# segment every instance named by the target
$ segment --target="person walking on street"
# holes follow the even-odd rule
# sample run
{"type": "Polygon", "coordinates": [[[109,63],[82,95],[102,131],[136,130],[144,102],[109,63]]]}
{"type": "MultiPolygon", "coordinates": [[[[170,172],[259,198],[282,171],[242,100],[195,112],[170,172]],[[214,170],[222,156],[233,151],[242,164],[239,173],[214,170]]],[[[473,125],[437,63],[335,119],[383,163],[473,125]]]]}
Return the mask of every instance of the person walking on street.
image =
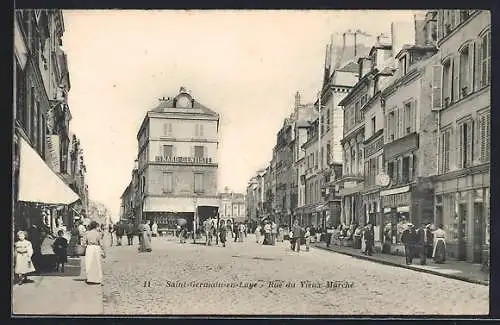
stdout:
{"type": "Polygon", "coordinates": [[[406,263],[407,265],[412,264],[413,259],[415,251],[415,244],[417,240],[417,234],[412,223],[408,223],[407,225],[407,229],[403,231],[401,238],[401,242],[404,244],[405,248],[405,255],[406,263]]]}
{"type": "Polygon", "coordinates": [[[264,227],[264,240],[263,245],[271,245],[272,241],[271,239],[272,231],[272,227],[270,223],[271,222],[266,221],[264,227]]]}
{"type": "Polygon", "coordinates": [[[113,246],[113,236],[114,228],[112,224],[109,224],[108,229],[108,234],[110,238],[110,246],[113,246]]]}
{"type": "Polygon", "coordinates": [[[157,221],[154,221],[151,228],[152,230],[152,237],[157,237],[158,235],[158,226],[156,222],[157,221]]]}
{"type": "Polygon", "coordinates": [[[434,258],[434,262],[438,264],[443,264],[446,260],[446,234],[444,230],[442,225],[439,225],[437,230],[435,230],[433,234],[434,236],[434,241],[432,257],[434,258]]]}
{"type": "Polygon", "coordinates": [[[418,249],[420,260],[420,265],[426,265],[427,251],[428,239],[430,235],[430,232],[425,223],[422,223],[420,228],[419,228],[417,232],[418,240],[418,249]]]}
{"type": "Polygon", "coordinates": [[[234,223],[232,227],[232,231],[234,234],[234,242],[237,242],[238,240],[238,235],[239,235],[238,231],[239,225],[238,223],[234,223]]]}
{"type": "Polygon", "coordinates": [[[240,223],[239,228],[239,242],[243,242],[244,236],[245,230],[246,232],[246,228],[244,224],[245,223],[240,223]]]}
{"type": "Polygon", "coordinates": [[[271,244],[274,245],[276,244],[277,232],[277,224],[273,221],[271,225],[271,244]]]}
{"type": "Polygon", "coordinates": [[[306,229],[305,236],[305,240],[306,250],[308,253],[310,246],[311,240],[311,236],[310,227],[307,227],[306,229]]]}
{"type": "Polygon", "coordinates": [[[294,249],[293,250],[297,252],[300,252],[300,242],[302,235],[302,228],[299,226],[298,221],[299,220],[295,220],[292,229],[294,245],[294,249]]]}
{"type": "Polygon", "coordinates": [[[86,247],[85,254],[85,264],[86,284],[100,284],[103,278],[102,265],[102,258],[105,258],[105,253],[102,242],[101,235],[97,229],[98,225],[96,221],[92,221],[89,226],[89,231],[85,233],[83,243],[86,247]]]}
{"type": "Polygon", "coordinates": [[[219,226],[219,235],[220,241],[222,244],[224,248],[226,246],[225,242],[226,244],[227,229],[224,221],[222,220],[221,219],[219,226]]]}
{"type": "Polygon", "coordinates": [[[361,227],[358,225],[357,225],[354,232],[354,248],[357,249],[361,249],[361,238],[362,234],[361,227]]]}
{"type": "Polygon", "coordinates": [[[126,232],[128,244],[129,246],[132,245],[133,245],[133,240],[135,232],[135,228],[133,223],[131,222],[133,221],[129,221],[127,225],[126,232]]]}
{"type": "Polygon", "coordinates": [[[435,230],[435,228],[433,225],[429,224],[426,226],[427,232],[426,252],[426,257],[428,258],[432,258],[433,251],[434,237],[433,230],[435,230]]]}
{"type": "Polygon", "coordinates": [[[122,223],[121,223],[117,225],[115,233],[116,233],[117,241],[117,246],[121,246],[122,244],[122,238],[124,234],[124,227],[122,223]]]}
{"type": "Polygon", "coordinates": [[[64,233],[63,229],[58,231],[58,236],[54,242],[53,245],[53,249],[56,256],[56,270],[64,273],[65,267],[65,263],[67,263],[68,247],[68,243],[67,239],[63,237],[64,233]]]}
{"type": "Polygon", "coordinates": [[[152,251],[151,242],[152,233],[151,235],[151,229],[149,225],[149,221],[147,219],[142,226],[142,230],[141,241],[139,251],[142,252],[150,252],[152,251]]]}
{"type": "Polygon", "coordinates": [[[367,226],[367,230],[365,231],[366,251],[366,255],[371,256],[372,256],[374,243],[374,235],[373,228],[371,224],[368,224],[367,226]]]}
{"type": "Polygon", "coordinates": [[[256,238],[256,243],[260,244],[260,240],[261,234],[260,235],[261,230],[261,227],[259,223],[255,229],[255,233],[254,231],[256,238]]]}

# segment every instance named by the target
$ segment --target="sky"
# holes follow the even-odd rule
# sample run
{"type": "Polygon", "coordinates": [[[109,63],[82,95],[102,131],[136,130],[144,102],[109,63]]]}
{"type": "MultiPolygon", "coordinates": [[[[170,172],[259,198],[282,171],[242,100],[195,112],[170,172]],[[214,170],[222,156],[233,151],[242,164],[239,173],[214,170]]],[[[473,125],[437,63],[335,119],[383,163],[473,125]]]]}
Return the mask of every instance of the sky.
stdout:
{"type": "Polygon", "coordinates": [[[343,11],[339,10],[311,11],[199,11],[71,10],[63,11],[65,26],[63,48],[67,54],[71,84],[69,103],[72,115],[70,130],[80,138],[86,164],[90,199],[101,202],[111,211],[113,219],[119,219],[120,197],[131,178],[131,173],[137,154],[137,133],[147,111],[157,105],[159,97],[175,97],[182,85],[191,91],[196,100],[220,114],[218,187],[222,191],[225,186],[236,192],[244,192],[250,178],[271,160],[277,132],[293,109],[294,95],[299,90],[303,102],[312,102],[321,85],[325,58],[325,48],[333,34],[336,41],[345,30],[361,30],[375,36],[381,33],[389,34],[391,21],[409,21],[413,16],[412,11],[343,11]]]}

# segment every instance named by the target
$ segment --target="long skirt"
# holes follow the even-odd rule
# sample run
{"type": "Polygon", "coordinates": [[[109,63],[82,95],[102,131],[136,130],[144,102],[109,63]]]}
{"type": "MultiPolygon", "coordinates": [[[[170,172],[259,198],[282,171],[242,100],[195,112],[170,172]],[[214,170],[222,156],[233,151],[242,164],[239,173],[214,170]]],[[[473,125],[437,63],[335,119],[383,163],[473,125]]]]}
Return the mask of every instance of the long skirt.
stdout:
{"type": "Polygon", "coordinates": [[[271,234],[269,233],[265,233],[264,238],[264,240],[262,244],[265,245],[271,245],[271,234]]]}
{"type": "Polygon", "coordinates": [[[150,235],[146,232],[143,232],[141,238],[142,236],[142,240],[140,244],[140,251],[145,252],[151,252],[152,249],[151,244],[151,239],[150,235]]]}
{"type": "Polygon", "coordinates": [[[260,243],[260,236],[261,238],[260,232],[256,232],[255,234],[256,238],[256,243],[260,243]]]}
{"type": "Polygon", "coordinates": [[[361,245],[361,252],[363,252],[363,254],[366,250],[366,240],[362,240],[361,245]]]}
{"type": "Polygon", "coordinates": [[[30,256],[26,253],[22,254],[18,253],[16,253],[15,258],[15,273],[18,274],[24,275],[35,271],[35,269],[30,256]]]}
{"type": "Polygon", "coordinates": [[[438,238],[435,243],[434,245],[433,254],[434,261],[437,263],[442,263],[446,261],[446,248],[445,241],[442,239],[438,238]]]}
{"type": "Polygon", "coordinates": [[[243,242],[244,232],[240,231],[238,235],[238,242],[243,242]]]}
{"type": "Polygon", "coordinates": [[[101,283],[103,278],[102,267],[102,262],[101,247],[97,245],[87,245],[86,250],[85,257],[85,261],[86,281],[89,283],[101,283]]]}

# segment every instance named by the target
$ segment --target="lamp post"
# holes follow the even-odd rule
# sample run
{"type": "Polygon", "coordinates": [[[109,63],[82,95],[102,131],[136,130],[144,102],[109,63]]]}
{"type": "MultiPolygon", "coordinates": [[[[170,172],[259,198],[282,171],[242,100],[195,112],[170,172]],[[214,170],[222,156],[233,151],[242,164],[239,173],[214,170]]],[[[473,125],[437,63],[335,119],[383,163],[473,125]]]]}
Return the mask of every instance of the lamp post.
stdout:
{"type": "Polygon", "coordinates": [[[193,215],[193,240],[194,244],[196,244],[197,228],[198,217],[197,212],[197,196],[195,195],[194,194],[193,199],[194,212],[193,215]]]}

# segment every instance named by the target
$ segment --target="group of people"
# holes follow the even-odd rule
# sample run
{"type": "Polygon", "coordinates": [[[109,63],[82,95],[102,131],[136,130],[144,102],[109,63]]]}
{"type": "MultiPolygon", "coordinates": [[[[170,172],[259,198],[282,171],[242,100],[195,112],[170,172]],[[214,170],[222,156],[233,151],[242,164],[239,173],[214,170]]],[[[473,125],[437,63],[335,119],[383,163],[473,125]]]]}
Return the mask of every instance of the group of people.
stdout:
{"type": "Polygon", "coordinates": [[[428,258],[433,258],[435,263],[440,264],[446,262],[446,248],[445,233],[441,225],[437,229],[434,225],[422,223],[420,228],[416,229],[412,223],[406,223],[406,229],[402,232],[401,241],[405,247],[405,254],[406,264],[412,264],[414,257],[419,257],[421,265],[425,265],[428,258]]]}
{"type": "Polygon", "coordinates": [[[254,232],[256,237],[256,243],[264,245],[275,245],[277,241],[283,241],[284,236],[283,235],[284,231],[282,227],[278,227],[278,225],[274,221],[266,220],[261,224],[257,225],[254,232]],[[264,238],[261,243],[262,236],[264,238]]]}
{"type": "Polygon", "coordinates": [[[229,235],[234,238],[234,242],[242,242],[247,235],[247,228],[246,224],[242,223],[233,223],[222,220],[217,221],[217,219],[210,217],[203,222],[203,231],[205,235],[205,244],[210,247],[215,237],[216,245],[220,241],[223,247],[225,247],[229,235]]]}
{"type": "Polygon", "coordinates": [[[333,232],[327,245],[341,246],[343,241],[347,241],[348,243],[352,243],[353,248],[360,249],[363,254],[371,256],[374,250],[374,232],[373,225],[369,223],[368,225],[363,226],[355,224],[348,226],[341,224],[334,228],[333,232]]]}

